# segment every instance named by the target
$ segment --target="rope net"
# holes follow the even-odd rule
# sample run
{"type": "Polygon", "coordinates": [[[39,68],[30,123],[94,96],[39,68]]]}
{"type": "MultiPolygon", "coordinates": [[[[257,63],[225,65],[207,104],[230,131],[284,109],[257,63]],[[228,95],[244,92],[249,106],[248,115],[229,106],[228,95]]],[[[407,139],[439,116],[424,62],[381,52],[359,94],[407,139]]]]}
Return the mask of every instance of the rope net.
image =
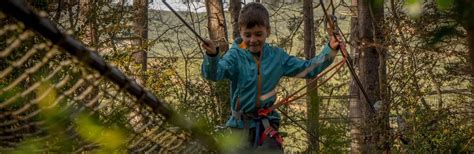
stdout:
{"type": "MultiPolygon", "coordinates": [[[[172,122],[173,112],[167,115],[164,109],[160,108],[160,101],[157,106],[146,105],[150,93],[134,93],[129,90],[137,87],[136,83],[123,79],[124,83],[119,83],[110,77],[121,78],[120,73],[115,69],[105,69],[106,71],[90,67],[91,60],[69,53],[76,53],[80,51],[67,51],[56,42],[49,39],[26,25],[21,19],[14,20],[5,13],[0,12],[0,80],[0,152],[5,151],[31,150],[40,151],[71,151],[76,152],[102,150],[114,150],[132,152],[188,153],[206,151],[206,147],[198,141],[186,124],[179,125],[172,122]]],[[[92,61],[98,63],[101,61],[92,61]]]]}

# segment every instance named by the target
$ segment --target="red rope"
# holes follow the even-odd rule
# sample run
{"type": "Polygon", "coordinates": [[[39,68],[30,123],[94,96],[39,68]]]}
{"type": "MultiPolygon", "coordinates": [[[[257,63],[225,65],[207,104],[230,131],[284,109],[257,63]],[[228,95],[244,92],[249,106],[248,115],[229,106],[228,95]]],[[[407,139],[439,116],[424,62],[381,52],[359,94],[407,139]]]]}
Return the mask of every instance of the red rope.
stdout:
{"type": "Polygon", "coordinates": [[[294,96],[306,88],[311,84],[314,83],[323,76],[325,76],[329,72],[335,69],[335,70],[330,76],[314,87],[310,88],[310,90],[312,90],[319,87],[323,84],[330,80],[337,72],[339,72],[347,58],[347,53],[343,53],[343,59],[335,65],[331,67],[322,73],[321,73],[316,77],[312,79],[304,86],[285,98],[279,101],[267,109],[259,109],[259,113],[258,114],[262,116],[267,116],[270,112],[279,107],[283,105],[287,105],[294,101],[299,99],[304,96],[307,95],[307,92],[297,96],[294,96]]]}

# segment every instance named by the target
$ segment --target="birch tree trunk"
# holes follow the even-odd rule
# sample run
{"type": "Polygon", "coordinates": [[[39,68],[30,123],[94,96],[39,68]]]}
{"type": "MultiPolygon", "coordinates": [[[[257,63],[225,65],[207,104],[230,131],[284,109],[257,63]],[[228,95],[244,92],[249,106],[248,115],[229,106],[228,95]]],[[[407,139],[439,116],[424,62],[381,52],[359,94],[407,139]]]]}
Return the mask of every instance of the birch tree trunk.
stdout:
{"type": "MultiPolygon", "coordinates": [[[[208,18],[208,30],[210,38],[213,41],[219,46],[220,54],[223,55],[228,49],[228,45],[226,35],[226,28],[222,2],[221,0],[206,0],[206,7],[208,18]]],[[[218,81],[216,85],[216,106],[218,107],[217,111],[220,118],[218,121],[221,124],[225,123],[226,120],[230,114],[229,110],[230,108],[229,84],[228,81],[218,81]]]]}

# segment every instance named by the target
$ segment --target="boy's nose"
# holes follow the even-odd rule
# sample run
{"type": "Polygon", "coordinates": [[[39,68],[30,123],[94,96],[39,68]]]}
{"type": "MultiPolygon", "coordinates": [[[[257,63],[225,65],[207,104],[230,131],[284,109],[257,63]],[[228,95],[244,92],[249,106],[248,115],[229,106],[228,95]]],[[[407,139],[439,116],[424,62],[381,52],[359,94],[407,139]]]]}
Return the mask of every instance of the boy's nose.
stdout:
{"type": "Polygon", "coordinates": [[[255,36],[251,36],[250,38],[250,42],[252,42],[252,43],[257,41],[257,38],[255,36]]]}

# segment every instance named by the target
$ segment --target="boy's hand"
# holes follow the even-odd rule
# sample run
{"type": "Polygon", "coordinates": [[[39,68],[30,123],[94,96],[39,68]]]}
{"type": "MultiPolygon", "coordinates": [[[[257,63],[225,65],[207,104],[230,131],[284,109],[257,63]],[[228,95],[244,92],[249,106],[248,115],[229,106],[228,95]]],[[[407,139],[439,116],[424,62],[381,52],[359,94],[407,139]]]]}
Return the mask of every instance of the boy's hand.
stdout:
{"type": "Polygon", "coordinates": [[[329,44],[331,49],[334,50],[339,50],[339,41],[337,40],[341,40],[341,36],[338,34],[335,35],[338,37],[338,39],[335,38],[334,35],[331,35],[330,38],[330,44],[329,44]]]}
{"type": "Polygon", "coordinates": [[[217,53],[216,48],[214,44],[211,40],[205,39],[205,42],[202,42],[201,46],[206,50],[206,54],[209,55],[216,55],[217,53]]]}

